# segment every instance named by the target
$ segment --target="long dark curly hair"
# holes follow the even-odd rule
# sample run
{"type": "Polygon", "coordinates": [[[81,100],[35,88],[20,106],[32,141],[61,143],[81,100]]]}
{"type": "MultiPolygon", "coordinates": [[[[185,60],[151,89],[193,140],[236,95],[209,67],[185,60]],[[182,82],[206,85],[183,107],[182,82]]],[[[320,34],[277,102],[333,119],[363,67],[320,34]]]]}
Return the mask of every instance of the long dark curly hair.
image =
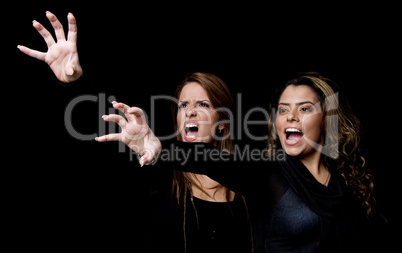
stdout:
{"type": "Polygon", "coordinates": [[[361,201],[362,205],[366,212],[367,216],[371,218],[374,214],[374,207],[376,202],[374,196],[374,182],[372,174],[366,168],[365,151],[362,146],[362,138],[361,123],[352,110],[346,98],[341,92],[337,84],[315,72],[301,73],[287,82],[281,88],[276,91],[274,98],[271,102],[270,107],[270,120],[268,125],[269,135],[267,142],[267,157],[277,153],[281,146],[277,133],[275,123],[277,105],[282,92],[290,85],[306,85],[312,88],[315,92],[319,100],[322,109],[324,121],[322,129],[324,143],[322,153],[324,164],[328,167],[334,164],[339,172],[343,177],[347,185],[352,189],[354,193],[361,201]]]}

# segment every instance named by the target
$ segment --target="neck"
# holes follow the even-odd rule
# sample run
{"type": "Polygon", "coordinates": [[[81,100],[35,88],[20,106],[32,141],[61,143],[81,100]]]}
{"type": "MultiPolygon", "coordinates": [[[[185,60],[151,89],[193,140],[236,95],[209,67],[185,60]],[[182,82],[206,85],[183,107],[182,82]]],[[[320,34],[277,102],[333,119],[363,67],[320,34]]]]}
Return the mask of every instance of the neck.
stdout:
{"type": "Polygon", "coordinates": [[[327,185],[329,180],[330,175],[328,170],[324,164],[321,159],[321,154],[320,152],[316,152],[308,157],[304,157],[299,160],[306,166],[306,167],[318,182],[322,184],[327,185]]]}
{"type": "MultiPolygon", "coordinates": [[[[225,202],[227,201],[226,196],[226,188],[222,187],[219,183],[213,180],[207,176],[206,175],[192,174],[192,177],[194,181],[198,186],[202,188],[202,190],[197,187],[193,184],[192,187],[193,195],[198,198],[208,201],[215,202],[225,202]]],[[[229,201],[232,201],[234,198],[234,193],[230,191],[230,197],[229,201]]]]}

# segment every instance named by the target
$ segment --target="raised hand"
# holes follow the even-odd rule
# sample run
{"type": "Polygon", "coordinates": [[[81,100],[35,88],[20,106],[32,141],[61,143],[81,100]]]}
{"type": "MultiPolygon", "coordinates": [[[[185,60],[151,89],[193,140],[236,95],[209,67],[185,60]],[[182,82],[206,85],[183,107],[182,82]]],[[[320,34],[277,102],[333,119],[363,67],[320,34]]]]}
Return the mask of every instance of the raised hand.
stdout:
{"type": "Polygon", "coordinates": [[[136,107],[130,107],[122,103],[113,102],[113,107],[124,113],[125,118],[120,115],[115,114],[105,115],[101,117],[106,121],[111,121],[117,123],[121,128],[121,133],[113,133],[95,138],[99,142],[116,141],[121,141],[138,154],[143,155],[139,161],[142,166],[151,163],[159,153],[161,149],[161,143],[146,123],[145,115],[141,109],[136,107]]]}
{"type": "Polygon", "coordinates": [[[34,20],[33,25],[46,42],[48,48],[48,52],[40,52],[18,44],[20,51],[32,57],[46,62],[50,67],[56,76],[61,82],[68,83],[75,81],[83,75],[83,71],[80,65],[77,49],[77,29],[76,20],[72,13],[69,13],[67,17],[68,21],[68,34],[66,39],[62,24],[59,21],[55,15],[50,12],[46,12],[46,15],[55,31],[57,42],[54,39],[48,30],[40,23],[34,20]]]}

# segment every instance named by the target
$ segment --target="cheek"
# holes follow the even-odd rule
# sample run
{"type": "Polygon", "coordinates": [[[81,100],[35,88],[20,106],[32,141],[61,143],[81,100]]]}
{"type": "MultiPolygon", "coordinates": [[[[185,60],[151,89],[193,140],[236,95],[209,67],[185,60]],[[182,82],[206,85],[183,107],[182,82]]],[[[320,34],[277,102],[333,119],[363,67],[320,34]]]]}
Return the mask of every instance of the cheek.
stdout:
{"type": "Polygon", "coordinates": [[[310,116],[304,119],[303,122],[303,131],[306,137],[307,137],[311,140],[317,143],[321,141],[321,133],[322,119],[322,115],[320,114],[315,114],[317,115],[310,116]]]}
{"type": "Polygon", "coordinates": [[[211,115],[212,125],[213,125],[219,121],[219,117],[218,113],[214,111],[214,112],[211,113],[211,115]]]}
{"type": "Polygon", "coordinates": [[[283,136],[278,133],[283,133],[284,131],[284,123],[282,117],[278,116],[277,117],[275,121],[276,130],[276,134],[281,138],[283,136]]]}
{"type": "Polygon", "coordinates": [[[212,138],[215,134],[217,127],[218,129],[218,125],[217,123],[219,119],[219,115],[214,111],[210,111],[208,112],[204,112],[202,116],[200,114],[200,120],[204,122],[204,124],[202,128],[200,128],[200,135],[206,137],[208,136],[212,138]]]}
{"type": "Polygon", "coordinates": [[[179,130],[182,126],[184,124],[182,124],[185,120],[185,113],[184,113],[180,111],[177,114],[176,118],[177,124],[177,130],[179,130]]]}
{"type": "Polygon", "coordinates": [[[199,119],[205,123],[204,133],[205,132],[212,132],[212,128],[218,121],[218,117],[216,113],[210,112],[208,113],[204,112],[202,116],[200,118],[202,119],[199,119]]]}
{"type": "Polygon", "coordinates": [[[178,112],[176,117],[177,125],[180,126],[182,121],[182,114],[179,112],[178,112]]]}

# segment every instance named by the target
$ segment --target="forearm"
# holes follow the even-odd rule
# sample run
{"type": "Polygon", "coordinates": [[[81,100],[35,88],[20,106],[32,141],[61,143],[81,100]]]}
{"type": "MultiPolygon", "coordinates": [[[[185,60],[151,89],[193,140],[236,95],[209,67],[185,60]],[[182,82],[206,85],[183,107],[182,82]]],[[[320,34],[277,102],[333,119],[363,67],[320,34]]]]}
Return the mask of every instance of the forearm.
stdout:
{"type": "Polygon", "coordinates": [[[189,143],[172,140],[170,141],[162,141],[162,149],[157,158],[154,162],[154,166],[159,166],[171,168],[182,171],[205,175],[218,182],[230,189],[241,194],[245,194],[254,188],[255,184],[267,171],[263,169],[267,164],[260,160],[256,159],[252,160],[248,160],[230,153],[220,150],[212,145],[205,143],[189,143]]]}

